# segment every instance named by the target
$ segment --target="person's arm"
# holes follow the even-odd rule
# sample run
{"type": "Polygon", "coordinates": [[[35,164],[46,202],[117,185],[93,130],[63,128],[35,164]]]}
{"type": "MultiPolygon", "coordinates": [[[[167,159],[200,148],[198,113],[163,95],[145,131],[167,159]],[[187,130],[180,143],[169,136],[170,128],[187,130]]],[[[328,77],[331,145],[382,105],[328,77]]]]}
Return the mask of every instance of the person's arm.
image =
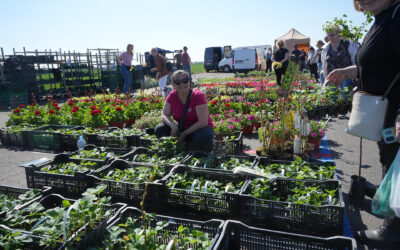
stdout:
{"type": "Polygon", "coordinates": [[[357,78],[358,69],[356,65],[354,65],[347,67],[334,70],[327,76],[326,75],[326,80],[325,82],[334,84],[335,86],[339,86],[341,83],[347,79],[353,79],[357,78]]]}
{"type": "Polygon", "coordinates": [[[311,57],[311,61],[310,64],[314,64],[317,58],[318,58],[318,54],[319,53],[315,52],[312,58],[311,57]]]}
{"type": "Polygon", "coordinates": [[[184,142],[185,137],[190,134],[197,130],[205,127],[208,126],[208,115],[209,117],[208,105],[206,104],[203,104],[196,106],[195,111],[196,109],[196,115],[198,119],[199,120],[190,127],[181,133],[181,135],[179,139],[177,141],[181,143],[184,142]]]}
{"type": "Polygon", "coordinates": [[[281,61],[279,62],[282,64],[287,61],[289,60],[289,53],[288,51],[285,55],[284,59],[281,61]]]}
{"type": "Polygon", "coordinates": [[[352,65],[355,65],[356,64],[355,60],[358,49],[358,45],[354,42],[350,42],[350,44],[348,49],[349,55],[350,53],[352,65]]]}
{"type": "Polygon", "coordinates": [[[169,102],[165,102],[163,110],[161,117],[163,122],[171,128],[171,136],[175,136],[177,135],[178,127],[178,123],[172,119],[171,114],[171,105],[169,102]]]}
{"type": "Polygon", "coordinates": [[[123,57],[124,54],[121,54],[117,59],[118,64],[121,65],[122,65],[122,61],[121,61],[123,57]]]}

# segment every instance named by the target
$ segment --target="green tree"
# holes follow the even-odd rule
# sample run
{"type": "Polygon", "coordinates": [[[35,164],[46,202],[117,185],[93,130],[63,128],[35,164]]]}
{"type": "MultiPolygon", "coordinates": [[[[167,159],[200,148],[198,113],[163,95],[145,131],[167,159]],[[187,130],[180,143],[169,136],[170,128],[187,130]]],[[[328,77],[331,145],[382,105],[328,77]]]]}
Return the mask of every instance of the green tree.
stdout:
{"type": "Polygon", "coordinates": [[[372,14],[366,11],[365,15],[366,19],[362,24],[358,26],[353,24],[352,20],[348,20],[348,18],[346,14],[345,14],[341,17],[336,17],[331,21],[327,21],[323,26],[323,30],[327,33],[331,32],[331,27],[334,26],[339,27],[341,30],[340,36],[344,38],[352,41],[358,43],[365,33],[368,31],[367,26],[373,21],[372,14]]]}

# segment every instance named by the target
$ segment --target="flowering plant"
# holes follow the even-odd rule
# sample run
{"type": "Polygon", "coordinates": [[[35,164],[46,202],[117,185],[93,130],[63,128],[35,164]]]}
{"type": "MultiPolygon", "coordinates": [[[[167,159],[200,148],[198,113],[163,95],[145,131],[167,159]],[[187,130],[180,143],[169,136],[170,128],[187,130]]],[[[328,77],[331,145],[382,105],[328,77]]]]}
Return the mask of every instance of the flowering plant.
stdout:
{"type": "Polygon", "coordinates": [[[74,106],[64,117],[67,122],[65,122],[66,124],[73,125],[82,125],[82,121],[84,121],[84,113],[78,106],[74,106]]]}
{"type": "Polygon", "coordinates": [[[103,117],[102,111],[99,109],[95,109],[90,111],[90,115],[87,115],[85,121],[86,125],[91,127],[94,128],[101,127],[106,125],[106,123],[103,117]]]}
{"type": "Polygon", "coordinates": [[[135,126],[140,129],[153,128],[155,128],[158,124],[162,122],[161,117],[161,109],[160,111],[156,111],[148,112],[142,115],[140,119],[136,121],[135,126]]]}
{"type": "MultiPolygon", "coordinates": [[[[61,124],[61,117],[59,113],[52,109],[50,109],[46,115],[44,119],[47,124],[61,124]]],[[[54,106],[57,107],[59,108],[59,106],[54,106]]]]}
{"type": "Polygon", "coordinates": [[[325,123],[317,121],[311,120],[310,122],[310,126],[308,138],[310,140],[314,140],[323,138],[327,129],[327,128],[325,125],[325,123]]]}
{"type": "Polygon", "coordinates": [[[127,103],[125,107],[124,112],[127,119],[137,119],[139,118],[141,114],[139,110],[137,105],[134,103],[127,103]]]}
{"type": "Polygon", "coordinates": [[[36,125],[40,125],[44,124],[45,120],[45,116],[43,114],[46,112],[42,109],[38,109],[37,110],[38,106],[28,106],[28,107],[24,114],[24,120],[25,120],[27,124],[36,125]]]}
{"type": "Polygon", "coordinates": [[[241,130],[241,125],[239,121],[235,119],[231,118],[227,118],[229,119],[223,120],[223,119],[218,121],[214,123],[214,130],[216,134],[231,134],[233,133],[241,130]]]}
{"type": "Polygon", "coordinates": [[[117,122],[124,123],[125,121],[125,115],[123,109],[119,106],[115,107],[113,107],[109,112],[108,121],[111,122],[117,122]]]}
{"type": "Polygon", "coordinates": [[[14,109],[13,112],[9,115],[9,119],[6,123],[7,126],[15,125],[19,125],[23,123],[24,119],[24,114],[25,110],[21,104],[21,107],[19,108],[14,109]]]}

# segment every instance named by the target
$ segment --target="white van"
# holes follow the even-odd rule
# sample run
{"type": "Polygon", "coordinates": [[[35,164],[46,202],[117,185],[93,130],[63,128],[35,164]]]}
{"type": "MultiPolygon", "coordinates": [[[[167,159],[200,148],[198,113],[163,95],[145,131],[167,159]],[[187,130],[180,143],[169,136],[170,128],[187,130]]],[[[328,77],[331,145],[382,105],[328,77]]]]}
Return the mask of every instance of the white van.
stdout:
{"type": "Polygon", "coordinates": [[[220,61],[218,66],[219,70],[226,72],[242,72],[247,73],[253,70],[261,70],[266,71],[266,64],[265,53],[263,49],[259,48],[241,48],[230,51],[226,58],[225,58],[220,61]]]}

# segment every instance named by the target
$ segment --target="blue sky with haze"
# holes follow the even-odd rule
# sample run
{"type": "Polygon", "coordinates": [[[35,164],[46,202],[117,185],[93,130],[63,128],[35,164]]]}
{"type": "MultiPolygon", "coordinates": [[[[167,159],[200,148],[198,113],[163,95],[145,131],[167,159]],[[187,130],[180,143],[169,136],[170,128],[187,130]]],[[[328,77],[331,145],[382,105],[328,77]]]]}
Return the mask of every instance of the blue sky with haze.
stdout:
{"type": "Polygon", "coordinates": [[[325,35],[321,27],[326,21],[345,14],[357,25],[362,23],[365,19],[363,14],[356,12],[353,7],[352,0],[306,0],[301,2],[293,0],[251,0],[245,1],[229,0],[205,0],[201,1],[183,0],[155,0],[151,1],[121,0],[68,0],[0,0],[0,45],[4,50],[6,54],[11,54],[13,48],[21,52],[24,45],[28,50],[36,49],[69,50],[84,51],[88,48],[115,48],[124,49],[127,43],[134,43],[136,52],[148,51],[152,47],[159,47],[172,50],[188,46],[192,61],[203,61],[204,47],[230,45],[234,47],[267,44],[272,44],[274,39],[283,35],[293,27],[303,34],[310,37],[313,45],[325,35]]]}

